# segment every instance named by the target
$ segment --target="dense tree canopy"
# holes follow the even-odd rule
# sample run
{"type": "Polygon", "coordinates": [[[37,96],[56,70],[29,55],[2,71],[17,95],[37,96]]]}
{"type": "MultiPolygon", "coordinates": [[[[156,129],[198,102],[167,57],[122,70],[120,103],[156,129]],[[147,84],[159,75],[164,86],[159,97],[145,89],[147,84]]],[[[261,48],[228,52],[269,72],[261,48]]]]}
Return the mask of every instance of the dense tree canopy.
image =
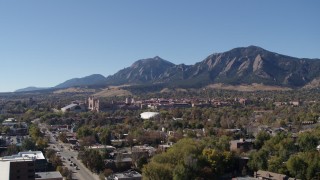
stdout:
{"type": "Polygon", "coordinates": [[[222,174],[226,172],[230,172],[234,165],[235,160],[235,156],[231,152],[225,151],[221,151],[217,149],[213,149],[208,147],[205,143],[191,139],[182,139],[176,143],[173,147],[166,152],[155,156],[151,160],[151,162],[144,166],[143,171],[143,177],[146,179],[175,179],[179,180],[188,179],[195,179],[200,178],[211,179],[218,178],[222,174]]]}

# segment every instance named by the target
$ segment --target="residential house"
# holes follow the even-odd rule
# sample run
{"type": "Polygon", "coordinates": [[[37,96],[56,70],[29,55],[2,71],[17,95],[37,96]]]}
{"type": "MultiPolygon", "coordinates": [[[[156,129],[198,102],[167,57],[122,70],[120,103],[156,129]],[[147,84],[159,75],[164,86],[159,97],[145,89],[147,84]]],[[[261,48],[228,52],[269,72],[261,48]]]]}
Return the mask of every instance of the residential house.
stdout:
{"type": "Polygon", "coordinates": [[[165,152],[170,148],[173,146],[173,142],[169,142],[169,143],[159,145],[158,148],[160,151],[165,152]]]}
{"type": "Polygon", "coordinates": [[[244,139],[242,138],[238,140],[234,140],[230,141],[230,150],[233,151],[241,151],[246,152],[253,149],[254,145],[254,139],[244,139]]]}
{"type": "Polygon", "coordinates": [[[259,170],[258,171],[254,173],[254,177],[259,179],[266,180],[295,180],[295,178],[291,178],[286,175],[282,174],[275,173],[267,171],[259,170]]]}

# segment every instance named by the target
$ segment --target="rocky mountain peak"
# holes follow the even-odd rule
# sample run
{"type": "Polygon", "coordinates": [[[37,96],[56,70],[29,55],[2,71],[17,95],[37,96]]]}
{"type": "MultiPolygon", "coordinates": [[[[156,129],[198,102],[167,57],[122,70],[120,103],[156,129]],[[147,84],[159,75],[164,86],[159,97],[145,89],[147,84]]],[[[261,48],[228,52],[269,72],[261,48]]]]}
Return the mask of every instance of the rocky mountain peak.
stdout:
{"type": "Polygon", "coordinates": [[[308,84],[314,86],[318,84],[320,77],[320,59],[296,58],[272,52],[256,46],[243,47],[235,48],[225,52],[212,54],[202,61],[198,62],[193,65],[183,65],[185,64],[176,65],[158,56],[151,58],[141,59],[135,62],[129,67],[125,68],[106,78],[97,74],[81,78],[74,78],[56,86],[56,88],[60,88],[80,86],[101,85],[143,84],[164,83],[173,86],[200,87],[215,83],[232,84],[230,85],[241,84],[249,84],[256,83],[260,84],[290,87],[302,87],[308,84]]]}
{"type": "Polygon", "coordinates": [[[160,56],[156,56],[153,58],[142,59],[135,62],[131,65],[131,68],[149,67],[156,66],[174,66],[174,64],[159,57],[160,56]]]}

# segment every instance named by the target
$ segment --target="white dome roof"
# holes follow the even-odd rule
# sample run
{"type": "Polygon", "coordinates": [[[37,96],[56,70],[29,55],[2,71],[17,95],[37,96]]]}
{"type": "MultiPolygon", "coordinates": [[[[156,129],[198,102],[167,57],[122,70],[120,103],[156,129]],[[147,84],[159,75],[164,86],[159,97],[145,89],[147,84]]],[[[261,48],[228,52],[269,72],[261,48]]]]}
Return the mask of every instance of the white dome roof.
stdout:
{"type": "Polygon", "coordinates": [[[157,112],[143,112],[145,113],[141,113],[140,115],[142,119],[149,119],[158,115],[160,114],[157,112]]]}

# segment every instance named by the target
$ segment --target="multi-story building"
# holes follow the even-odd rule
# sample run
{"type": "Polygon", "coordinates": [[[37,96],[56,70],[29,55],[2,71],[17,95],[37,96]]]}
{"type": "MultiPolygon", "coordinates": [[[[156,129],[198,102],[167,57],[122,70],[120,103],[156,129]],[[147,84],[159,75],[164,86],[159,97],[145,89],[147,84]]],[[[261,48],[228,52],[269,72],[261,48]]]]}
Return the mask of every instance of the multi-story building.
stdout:
{"type": "Polygon", "coordinates": [[[59,171],[47,172],[35,172],[36,170],[36,164],[35,160],[32,160],[29,158],[20,157],[22,158],[18,158],[7,160],[0,160],[0,179],[3,180],[55,180],[63,180],[63,178],[59,171]]]}
{"type": "Polygon", "coordinates": [[[1,179],[8,180],[34,180],[35,178],[35,162],[29,158],[19,158],[15,159],[5,160],[0,160],[0,175],[1,179]]]}
{"type": "Polygon", "coordinates": [[[5,156],[0,158],[0,161],[7,161],[11,162],[24,161],[30,161],[34,163],[33,166],[35,172],[45,172],[47,169],[47,161],[41,151],[28,151],[24,152],[19,152],[18,154],[10,156],[5,156]]]}
{"type": "Polygon", "coordinates": [[[100,110],[100,103],[99,99],[95,98],[92,96],[88,98],[88,103],[87,101],[88,105],[88,109],[92,111],[99,112],[100,110]]]}

